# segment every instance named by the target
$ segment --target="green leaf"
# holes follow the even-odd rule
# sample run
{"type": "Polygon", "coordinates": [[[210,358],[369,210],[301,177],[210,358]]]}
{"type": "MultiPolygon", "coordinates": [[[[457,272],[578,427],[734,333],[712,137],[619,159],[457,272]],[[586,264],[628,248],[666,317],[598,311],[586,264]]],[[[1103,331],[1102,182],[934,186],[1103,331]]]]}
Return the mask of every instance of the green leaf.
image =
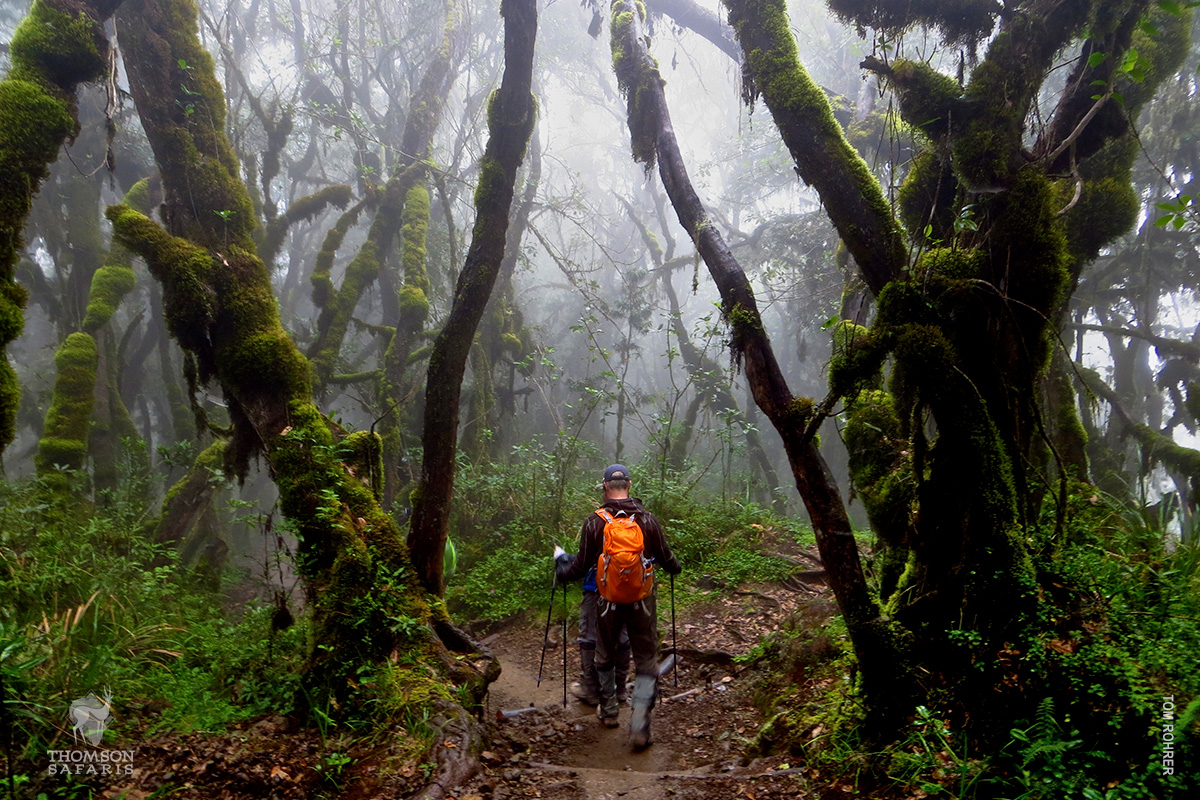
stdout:
{"type": "Polygon", "coordinates": [[[1172,214],[1165,214],[1156,219],[1154,223],[1155,227],[1166,227],[1178,215],[1172,214]]]}
{"type": "Polygon", "coordinates": [[[1107,58],[1107,54],[1102,52],[1094,52],[1089,56],[1087,64],[1090,68],[1094,68],[1104,63],[1107,58]]]}

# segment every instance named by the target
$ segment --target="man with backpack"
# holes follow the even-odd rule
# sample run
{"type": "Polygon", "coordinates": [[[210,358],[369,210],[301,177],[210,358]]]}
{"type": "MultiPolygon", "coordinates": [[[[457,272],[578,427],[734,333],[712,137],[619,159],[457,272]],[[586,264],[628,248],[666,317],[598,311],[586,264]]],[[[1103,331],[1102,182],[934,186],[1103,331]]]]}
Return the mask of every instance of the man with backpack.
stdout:
{"type": "Polygon", "coordinates": [[[627,467],[616,463],[605,470],[603,483],[605,503],[582,524],[579,554],[563,554],[556,557],[556,578],[562,583],[581,580],[595,566],[598,593],[595,661],[600,691],[599,718],[606,727],[617,728],[619,711],[615,664],[622,630],[627,631],[635,665],[636,675],[631,704],[630,742],[637,751],[650,745],[650,713],[656,699],[659,664],[656,601],[654,574],[656,567],[672,575],[680,573],[681,566],[669,548],[657,519],[635,498],[630,498],[631,483],[627,467]]]}

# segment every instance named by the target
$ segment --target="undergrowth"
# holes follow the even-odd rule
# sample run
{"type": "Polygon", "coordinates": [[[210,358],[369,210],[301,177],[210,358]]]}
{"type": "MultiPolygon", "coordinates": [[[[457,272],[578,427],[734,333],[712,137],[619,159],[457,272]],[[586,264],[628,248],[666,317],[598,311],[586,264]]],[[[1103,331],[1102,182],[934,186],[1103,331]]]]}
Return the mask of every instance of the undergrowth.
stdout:
{"type": "Polygon", "coordinates": [[[839,619],[821,627],[793,622],[765,653],[771,666],[759,692],[759,703],[768,720],[756,743],[757,753],[788,752],[806,761],[811,786],[836,783],[875,797],[985,798],[989,800],[1122,800],[1196,797],[1200,783],[1200,546],[1180,544],[1159,520],[1087,492],[1073,496],[1068,526],[1060,532],[1050,512],[1031,536],[1042,600],[1024,638],[990,666],[1017,685],[1026,710],[1004,729],[995,731],[995,720],[964,718],[952,697],[930,690],[928,704],[914,707],[906,725],[891,742],[863,740],[865,710],[858,699],[854,658],[839,619]]]}
{"type": "MultiPolygon", "coordinates": [[[[532,608],[546,608],[552,585],[552,553],[556,544],[573,553],[578,547],[580,526],[602,499],[597,486],[599,468],[575,468],[565,474],[553,451],[543,450],[537,441],[514,448],[510,467],[472,465],[461,461],[450,533],[457,552],[457,574],[448,578],[447,599],[454,614],[467,620],[500,621],[532,608]]],[[[684,607],[712,592],[749,583],[780,581],[796,570],[796,565],[768,553],[780,547],[811,543],[811,533],[793,520],[781,519],[762,506],[741,499],[705,500],[693,482],[647,463],[633,469],[633,492],[662,523],[669,545],[686,569],[676,582],[678,604],[684,607]]],[[[658,592],[666,591],[665,579],[658,592]]]]}
{"type": "Polygon", "coordinates": [[[298,685],[298,669],[305,650],[306,626],[303,621],[285,630],[273,629],[274,608],[254,605],[231,615],[223,610],[221,592],[207,578],[179,565],[173,549],[154,543],[145,533],[146,507],[128,499],[86,509],[75,499],[47,493],[37,481],[18,485],[0,484],[0,672],[6,721],[13,726],[13,741],[29,755],[70,740],[69,704],[88,693],[113,695],[112,722],[104,734],[110,740],[137,729],[149,732],[215,730],[269,712],[289,714],[298,685]]]}

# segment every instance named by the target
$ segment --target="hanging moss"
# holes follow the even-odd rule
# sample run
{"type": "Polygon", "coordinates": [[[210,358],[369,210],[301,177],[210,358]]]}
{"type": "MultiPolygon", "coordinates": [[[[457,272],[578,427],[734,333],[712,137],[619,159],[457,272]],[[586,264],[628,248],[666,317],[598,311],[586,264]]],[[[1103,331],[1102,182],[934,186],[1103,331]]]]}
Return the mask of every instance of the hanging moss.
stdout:
{"type": "Polygon", "coordinates": [[[828,0],[828,7],[840,18],[861,28],[868,28],[899,34],[914,26],[937,27],[950,43],[969,43],[985,37],[1004,8],[998,0],[828,0]]]}
{"type": "Polygon", "coordinates": [[[78,332],[70,335],[60,346],[54,358],[57,374],[52,402],[46,416],[46,423],[35,460],[38,474],[52,481],[59,488],[67,488],[71,479],[58,473],[59,468],[79,471],[83,468],[87,451],[88,433],[93,408],[98,356],[95,340],[86,333],[78,332]]]}
{"type": "Polygon", "coordinates": [[[630,130],[632,152],[635,162],[643,164],[648,174],[656,163],[657,113],[651,105],[651,94],[644,89],[649,81],[664,82],[658,73],[656,61],[640,59],[635,48],[628,45],[639,26],[634,25],[634,13],[642,24],[646,21],[645,8],[641,3],[632,4],[618,0],[611,5],[610,44],[614,72],[618,80],[618,85],[627,102],[626,120],[630,130]]]}

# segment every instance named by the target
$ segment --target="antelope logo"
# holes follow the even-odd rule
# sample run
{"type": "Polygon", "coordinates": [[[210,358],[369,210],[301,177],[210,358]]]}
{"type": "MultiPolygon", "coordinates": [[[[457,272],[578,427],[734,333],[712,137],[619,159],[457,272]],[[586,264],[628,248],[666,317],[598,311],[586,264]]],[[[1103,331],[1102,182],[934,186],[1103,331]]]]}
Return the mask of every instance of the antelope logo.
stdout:
{"type": "Polygon", "coordinates": [[[76,741],[85,740],[94,746],[99,746],[105,730],[110,723],[112,692],[106,689],[102,700],[92,693],[71,702],[69,716],[72,723],[72,733],[76,741]]]}

